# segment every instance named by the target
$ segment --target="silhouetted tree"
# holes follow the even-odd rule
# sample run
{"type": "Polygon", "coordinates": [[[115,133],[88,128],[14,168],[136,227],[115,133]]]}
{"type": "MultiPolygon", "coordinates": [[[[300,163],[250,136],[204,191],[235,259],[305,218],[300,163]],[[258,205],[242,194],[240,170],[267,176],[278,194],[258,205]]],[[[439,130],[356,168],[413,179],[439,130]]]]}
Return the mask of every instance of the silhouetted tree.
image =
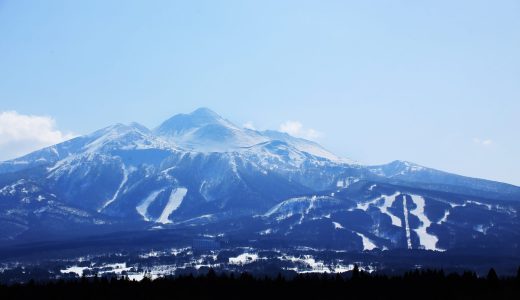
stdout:
{"type": "Polygon", "coordinates": [[[0,285],[0,299],[123,299],[127,300],[138,299],[230,299],[268,299],[274,295],[282,299],[340,299],[338,295],[349,295],[348,299],[417,299],[419,294],[423,300],[446,299],[520,299],[519,281],[510,277],[499,278],[494,269],[490,269],[487,279],[478,278],[474,272],[452,273],[445,275],[442,271],[430,270],[410,271],[404,275],[395,275],[391,276],[361,272],[359,266],[355,266],[350,280],[337,275],[301,274],[287,278],[281,273],[276,277],[257,277],[247,273],[239,273],[226,275],[218,270],[209,270],[207,274],[196,276],[190,273],[182,276],[159,278],[151,281],[148,276],[140,282],[126,280],[126,276],[119,279],[114,276],[97,278],[85,277],[78,279],[67,279],[44,282],[27,280],[26,284],[0,285]]]}
{"type": "Polygon", "coordinates": [[[207,276],[208,279],[215,279],[216,277],[216,273],[214,269],[212,268],[211,267],[208,271],[207,276]]]}
{"type": "Polygon", "coordinates": [[[279,272],[276,278],[276,282],[283,282],[284,280],[284,279],[281,273],[279,272]]]}
{"type": "Polygon", "coordinates": [[[495,270],[493,269],[495,268],[491,268],[488,273],[487,276],[487,280],[491,282],[496,282],[498,280],[498,276],[495,270]]]}
{"type": "Polygon", "coordinates": [[[359,266],[356,264],[355,263],[354,268],[352,272],[352,279],[358,279],[360,277],[360,273],[359,266]]]}

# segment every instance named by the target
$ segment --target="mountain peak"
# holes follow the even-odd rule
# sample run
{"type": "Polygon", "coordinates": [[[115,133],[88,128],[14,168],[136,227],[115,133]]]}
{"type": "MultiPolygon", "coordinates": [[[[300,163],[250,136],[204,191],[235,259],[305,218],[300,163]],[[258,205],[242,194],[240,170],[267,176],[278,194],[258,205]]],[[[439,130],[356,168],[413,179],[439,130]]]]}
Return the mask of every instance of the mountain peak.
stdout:
{"type": "Polygon", "coordinates": [[[221,119],[221,116],[217,114],[217,113],[210,109],[205,107],[202,107],[195,110],[191,113],[189,114],[192,116],[201,116],[217,118],[221,119]]]}
{"type": "Polygon", "coordinates": [[[174,136],[188,132],[193,130],[199,128],[209,125],[223,125],[232,126],[232,124],[224,119],[219,115],[213,111],[207,108],[200,108],[188,114],[177,114],[165,121],[158,127],[153,131],[157,134],[164,136],[174,136]]]}
{"type": "Polygon", "coordinates": [[[256,132],[246,132],[208,108],[200,108],[188,114],[178,114],[167,120],[154,130],[154,133],[166,140],[184,148],[204,152],[224,152],[246,146],[250,146],[264,141],[267,139],[256,132]]]}
{"type": "Polygon", "coordinates": [[[234,151],[269,141],[278,140],[293,145],[297,149],[312,155],[328,159],[337,162],[347,162],[352,163],[352,161],[342,159],[328,151],[318,144],[314,142],[299,138],[294,137],[286,133],[269,130],[261,132],[242,128],[235,125],[208,108],[202,107],[188,114],[179,114],[172,117],[161,124],[154,132],[163,139],[183,148],[204,152],[223,152],[234,151]]]}

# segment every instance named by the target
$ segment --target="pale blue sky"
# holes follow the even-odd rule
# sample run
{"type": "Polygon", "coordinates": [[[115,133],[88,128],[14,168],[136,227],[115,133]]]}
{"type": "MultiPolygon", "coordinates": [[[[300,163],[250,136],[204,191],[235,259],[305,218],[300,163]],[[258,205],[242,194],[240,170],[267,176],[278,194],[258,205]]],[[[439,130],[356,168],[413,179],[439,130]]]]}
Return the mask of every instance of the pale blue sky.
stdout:
{"type": "MultiPolygon", "coordinates": [[[[420,164],[466,175],[520,184],[520,1],[197,1],[36,1],[0,0],[0,111],[14,111],[23,115],[51,116],[56,122],[56,131],[84,134],[113,123],[136,121],[153,128],[172,114],[190,111],[201,106],[209,107],[239,125],[250,121],[258,129],[278,129],[281,123],[290,120],[321,133],[317,140],[335,153],[370,164],[384,163],[396,159],[409,160],[420,164]]],[[[0,158],[8,156],[7,144],[0,141],[0,158]]]]}

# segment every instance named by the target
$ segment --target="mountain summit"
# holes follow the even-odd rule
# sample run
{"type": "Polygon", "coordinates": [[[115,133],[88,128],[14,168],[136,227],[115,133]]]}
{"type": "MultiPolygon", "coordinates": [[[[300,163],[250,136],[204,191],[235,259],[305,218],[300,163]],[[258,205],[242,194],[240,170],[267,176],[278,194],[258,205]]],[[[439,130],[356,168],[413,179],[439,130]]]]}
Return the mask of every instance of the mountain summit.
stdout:
{"type": "Polygon", "coordinates": [[[213,111],[207,108],[200,108],[189,114],[178,114],[167,120],[153,131],[156,135],[178,147],[197,152],[232,152],[243,151],[257,145],[274,141],[280,141],[290,145],[299,151],[338,162],[352,163],[352,161],[341,158],[328,151],[318,144],[311,141],[291,136],[289,134],[270,130],[261,132],[254,130],[242,128],[225,119],[213,111]]]}
{"type": "Polygon", "coordinates": [[[267,139],[256,132],[243,129],[226,120],[211,110],[206,108],[200,108],[189,114],[182,114],[176,115],[166,121],[153,131],[160,137],[184,148],[200,152],[226,152],[243,147],[249,147],[267,141],[267,139]]]}
{"type": "Polygon", "coordinates": [[[207,108],[200,108],[189,114],[178,114],[165,121],[153,131],[157,134],[165,136],[173,136],[185,133],[195,129],[210,125],[219,125],[227,127],[233,127],[234,125],[230,122],[225,120],[215,112],[207,108]]]}

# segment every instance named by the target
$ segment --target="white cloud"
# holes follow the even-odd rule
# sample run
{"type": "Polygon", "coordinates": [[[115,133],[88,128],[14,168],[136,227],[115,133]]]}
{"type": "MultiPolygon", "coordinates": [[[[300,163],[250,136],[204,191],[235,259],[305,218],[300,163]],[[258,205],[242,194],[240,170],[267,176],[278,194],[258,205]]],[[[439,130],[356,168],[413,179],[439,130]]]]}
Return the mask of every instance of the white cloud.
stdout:
{"type": "Polygon", "coordinates": [[[473,141],[476,144],[483,146],[489,146],[493,144],[493,141],[490,139],[486,139],[474,138],[473,141]]]}
{"type": "Polygon", "coordinates": [[[297,121],[290,121],[290,120],[281,124],[279,128],[280,131],[285,132],[293,136],[299,137],[311,140],[314,140],[320,137],[321,137],[322,134],[318,131],[314,129],[310,128],[309,129],[305,128],[301,122],[297,121]]]}
{"type": "Polygon", "coordinates": [[[50,145],[56,144],[74,137],[72,133],[65,133],[55,128],[56,124],[53,118],[45,116],[37,116],[20,114],[15,111],[0,112],[0,160],[12,159],[50,145]]]}
{"type": "Polygon", "coordinates": [[[252,130],[256,130],[256,128],[253,123],[254,122],[249,121],[243,124],[243,128],[252,130]]]}

